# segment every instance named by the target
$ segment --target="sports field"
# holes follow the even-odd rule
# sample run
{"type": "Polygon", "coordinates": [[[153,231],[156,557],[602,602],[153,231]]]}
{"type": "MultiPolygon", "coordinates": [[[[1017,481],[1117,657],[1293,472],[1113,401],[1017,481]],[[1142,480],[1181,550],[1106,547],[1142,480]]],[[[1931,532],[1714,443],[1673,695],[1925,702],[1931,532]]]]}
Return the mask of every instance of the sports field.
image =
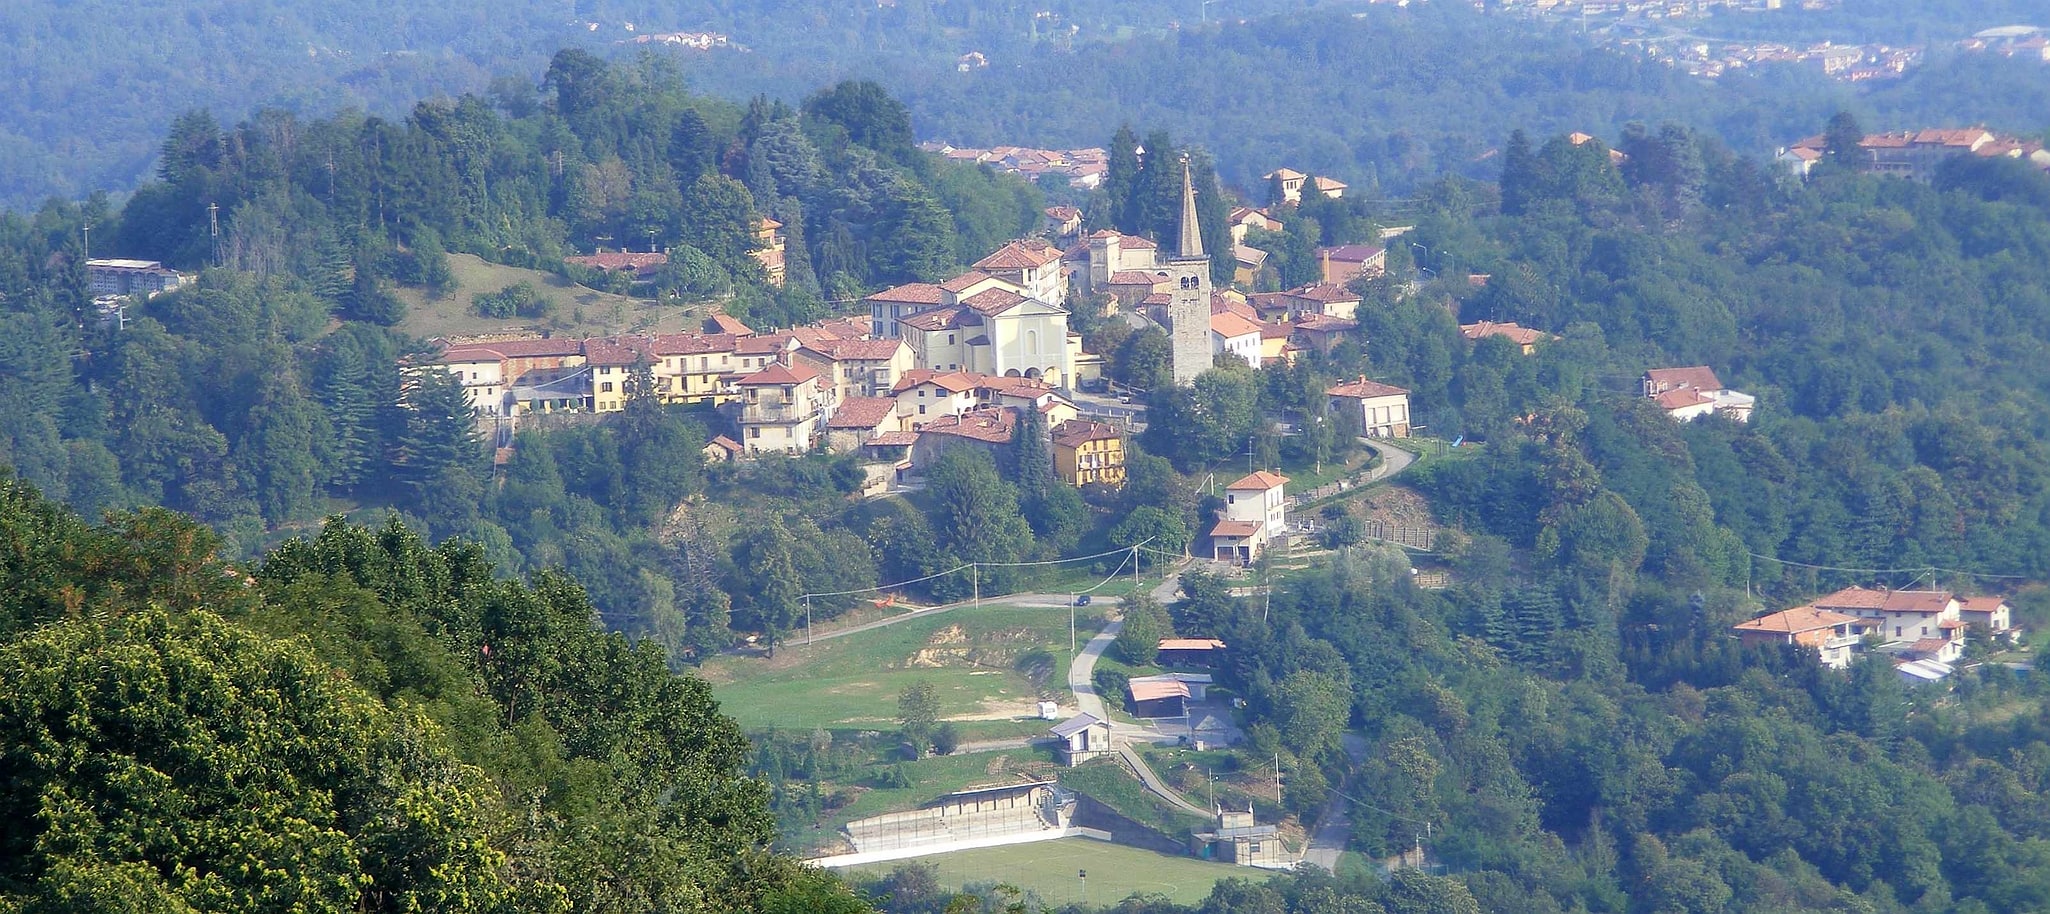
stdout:
{"type": "MultiPolygon", "coordinates": [[[[1064,684],[1070,661],[1067,607],[993,604],[977,609],[963,608],[806,646],[799,632],[771,658],[725,656],[707,663],[700,672],[712,685],[723,710],[748,727],[894,729],[899,695],[914,682],[929,681],[936,687],[943,717],[968,722],[1029,721],[1023,735],[1043,733],[1046,723],[1036,719],[1036,702],[1044,691],[1069,707],[1074,703],[1064,684]]],[[[1104,625],[1103,608],[1091,607],[1079,614],[1079,638],[1087,639],[1104,625]]],[[[979,739],[1013,735],[964,726],[979,739]]]]}
{"type": "Polygon", "coordinates": [[[1086,902],[1109,905],[1134,893],[1157,893],[1183,904],[1198,904],[1208,895],[1214,882],[1231,877],[1259,880],[1268,875],[1266,871],[1156,853],[1151,851],[1083,838],[1066,838],[1058,840],[962,851],[916,859],[849,868],[849,872],[865,872],[880,875],[907,861],[937,865],[940,885],[951,888],[982,881],[1006,882],[1035,892],[1047,903],[1056,906],[1083,900],[1084,882],[1077,874],[1086,871],[1086,902]]]}

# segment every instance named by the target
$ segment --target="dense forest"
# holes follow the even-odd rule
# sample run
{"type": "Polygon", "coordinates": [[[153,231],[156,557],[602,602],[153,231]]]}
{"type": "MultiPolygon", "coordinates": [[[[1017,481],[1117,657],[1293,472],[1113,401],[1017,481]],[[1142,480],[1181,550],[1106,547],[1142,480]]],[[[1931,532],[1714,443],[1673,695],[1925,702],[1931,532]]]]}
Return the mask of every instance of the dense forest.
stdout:
{"type": "Polygon", "coordinates": [[[867,907],[832,879],[767,852],[772,830],[761,785],[738,774],[748,743],[735,724],[719,715],[703,682],[671,675],[658,651],[594,629],[582,589],[559,573],[505,581],[473,545],[430,545],[397,522],[375,530],[338,522],[241,566],[220,561],[216,536],[191,520],[154,507],[88,524],[11,477],[0,481],[0,669],[0,774],[10,786],[0,804],[11,825],[0,836],[0,906],[19,911],[332,912],[862,911],[867,907]]]}

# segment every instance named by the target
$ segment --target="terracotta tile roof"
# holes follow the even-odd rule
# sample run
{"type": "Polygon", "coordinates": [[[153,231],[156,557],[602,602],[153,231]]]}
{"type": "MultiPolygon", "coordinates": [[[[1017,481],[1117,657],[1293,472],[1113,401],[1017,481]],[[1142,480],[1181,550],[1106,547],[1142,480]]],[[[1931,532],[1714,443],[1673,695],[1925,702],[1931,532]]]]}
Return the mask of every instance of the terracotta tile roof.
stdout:
{"type": "Polygon", "coordinates": [[[909,431],[889,431],[875,434],[863,444],[873,447],[908,447],[914,445],[918,437],[919,432],[909,431]]]}
{"type": "Polygon", "coordinates": [[[1522,327],[1514,322],[1496,322],[1483,320],[1475,323],[1460,325],[1460,330],[1463,337],[1469,340],[1477,340],[1492,336],[1502,336],[1519,345],[1531,345],[1541,340],[1553,338],[1551,334],[1529,328],[1522,327]]]}
{"type": "Polygon", "coordinates": [[[739,379],[737,383],[742,386],[769,386],[798,384],[819,379],[817,372],[802,366],[791,367],[776,362],[759,371],[739,379]]]}
{"type": "Polygon", "coordinates": [[[597,366],[612,366],[631,365],[644,360],[652,362],[656,360],[653,342],[647,338],[621,337],[608,339],[588,339],[584,341],[583,350],[587,363],[597,366]]]}
{"type": "Polygon", "coordinates": [[[1295,323],[1296,329],[1316,333],[1326,333],[1347,331],[1356,329],[1359,325],[1356,320],[1338,318],[1320,314],[1310,314],[1304,316],[1295,323]]]}
{"type": "Polygon", "coordinates": [[[860,340],[869,339],[871,326],[866,319],[854,317],[841,317],[818,322],[812,326],[822,333],[841,340],[860,340]]]}
{"type": "Polygon", "coordinates": [[[1063,205],[1048,207],[1043,211],[1046,216],[1063,221],[1079,219],[1083,216],[1080,210],[1071,206],[1063,205]]]}
{"type": "Polygon", "coordinates": [[[1259,521],[1219,520],[1209,533],[1212,538],[1219,538],[1236,537],[1241,538],[1256,535],[1264,525],[1259,521]]]}
{"type": "Polygon", "coordinates": [[[1705,391],[1722,390],[1723,385],[1712,370],[1705,365],[1677,368],[1651,369],[1646,372],[1646,380],[1656,388],[1668,389],[1685,387],[1705,391]]]}
{"type": "Polygon", "coordinates": [[[1759,617],[1733,626],[1736,630],[1784,634],[1796,634],[1829,628],[1861,621],[1854,617],[1811,606],[1801,606],[1759,617]]]}
{"type": "Polygon", "coordinates": [[[1052,428],[1050,435],[1052,443],[1061,447],[1074,448],[1090,441],[1121,438],[1121,434],[1116,428],[1105,423],[1079,419],[1072,419],[1052,428]]]}
{"type": "Polygon", "coordinates": [[[944,292],[940,286],[928,283],[911,283],[894,287],[870,294],[865,300],[893,303],[927,304],[934,305],[940,304],[946,300],[944,292]]]}
{"type": "Polygon", "coordinates": [[[1286,181],[1299,179],[1307,177],[1307,175],[1289,168],[1284,167],[1278,169],[1263,176],[1263,180],[1273,180],[1278,177],[1286,181]]]}
{"type": "Polygon", "coordinates": [[[944,416],[925,425],[922,434],[951,436],[995,444],[1009,444],[1015,435],[1017,416],[1010,408],[996,407],[975,409],[958,415],[944,416]]]}
{"type": "Polygon", "coordinates": [[[985,379],[982,375],[966,372],[942,372],[929,369],[913,369],[903,373],[893,388],[893,392],[903,392],[924,383],[930,383],[954,393],[975,389],[980,386],[985,379]]]}
{"type": "Polygon", "coordinates": [[[684,333],[659,335],[654,341],[653,350],[657,355],[685,355],[733,352],[737,347],[739,337],[726,333],[709,334],[684,333]]]}
{"type": "Polygon", "coordinates": [[[1953,595],[1946,591],[1903,591],[1889,592],[1881,608],[1889,612],[1938,613],[1946,609],[1954,599],[1953,595]]]}
{"type": "Polygon", "coordinates": [[[893,398],[859,397],[848,397],[841,402],[828,422],[828,428],[873,429],[896,415],[897,401],[893,398]]]}
{"type": "Polygon", "coordinates": [[[1813,600],[1811,605],[1829,609],[1881,609],[1886,603],[1887,591],[1851,586],[1813,600]]]}
{"type": "Polygon", "coordinates": [[[723,313],[714,313],[705,319],[705,327],[709,332],[740,335],[753,335],[753,329],[736,318],[723,313]]]}
{"type": "Polygon", "coordinates": [[[1996,611],[2001,607],[2007,605],[2006,601],[2003,597],[1995,595],[1979,595],[1981,596],[1960,597],[1960,612],[1989,613],[1996,611]]]}
{"type": "Polygon", "coordinates": [[[731,454],[739,454],[744,450],[741,444],[722,434],[711,439],[707,444],[717,446],[731,454]]]}
{"type": "Polygon", "coordinates": [[[1672,411],[1690,408],[1715,402],[1712,398],[1692,388],[1677,388],[1660,393],[1652,399],[1658,407],[1668,411],[1672,411]]]}
{"type": "Polygon", "coordinates": [[[483,344],[471,344],[446,348],[435,361],[439,364],[447,364],[497,362],[505,360],[507,356],[496,348],[483,344]]]}
{"type": "Polygon", "coordinates": [[[1158,649],[1163,650],[1222,650],[1227,647],[1226,643],[1217,639],[1179,638],[1168,638],[1159,640],[1158,649]]]}
{"type": "Polygon", "coordinates": [[[1146,677],[1129,680],[1128,685],[1133,701],[1148,701],[1172,698],[1188,698],[1190,693],[1186,683],[1170,677],[1146,677]]]}
{"type": "Polygon", "coordinates": [[[1269,490],[1283,485],[1288,482],[1288,478],[1279,474],[1268,471],[1262,470],[1247,475],[1227,486],[1227,490],[1269,490]]]}
{"type": "Polygon", "coordinates": [[[977,312],[987,316],[994,316],[1005,312],[1026,301],[1026,297],[1004,288],[992,288],[962,299],[960,303],[977,312]]]}
{"type": "Polygon", "coordinates": [[[451,346],[449,351],[485,351],[495,353],[505,358],[565,357],[579,355],[583,352],[582,340],[571,338],[530,338],[480,343],[459,344],[451,346]]]}
{"type": "Polygon", "coordinates": [[[1355,381],[1339,384],[1326,390],[1327,396],[1355,399],[1363,399],[1410,394],[1408,390],[1359,377],[1355,381]]]}
{"type": "Polygon", "coordinates": [[[909,347],[900,339],[834,339],[808,344],[806,348],[837,361],[885,361],[896,357],[899,351],[909,347]]]}
{"type": "Polygon", "coordinates": [[[962,307],[947,307],[925,311],[899,319],[899,323],[919,330],[930,331],[957,329],[963,326],[962,317],[970,311],[962,307]]]}
{"type": "Polygon", "coordinates": [[[1211,313],[1215,315],[1227,313],[1235,314],[1248,320],[1257,322],[1259,318],[1258,311],[1250,305],[1244,302],[1234,300],[1217,294],[1213,294],[1210,306],[1211,313]]]}
{"type": "Polygon", "coordinates": [[[1260,334],[1262,329],[1259,323],[1232,312],[1228,311],[1221,313],[1212,313],[1209,323],[1211,331],[1226,339],[1235,339],[1243,336],[1260,334]]]}
{"type": "Polygon", "coordinates": [[[948,292],[957,293],[972,287],[979,283],[991,280],[997,280],[998,278],[979,271],[971,271],[954,277],[940,284],[940,288],[948,292]]]}
{"type": "Polygon", "coordinates": [[[982,271],[1001,270],[1018,270],[1038,268],[1058,262],[1061,256],[1061,251],[1047,242],[1036,239],[1009,242],[972,265],[982,271]]]}
{"type": "Polygon", "coordinates": [[[787,332],[738,338],[735,344],[735,353],[746,355],[763,355],[782,352],[795,348],[796,338],[787,332]]]}
{"type": "Polygon", "coordinates": [[[1917,653],[1934,654],[1940,653],[1949,643],[1948,639],[1931,637],[1917,640],[1911,644],[1909,650],[1917,653]]]}
{"type": "Polygon", "coordinates": [[[1309,284],[1285,294],[1294,298],[1326,304],[1345,301],[1358,302],[1362,300],[1361,296],[1352,292],[1340,283],[1319,283],[1309,284]]]}
{"type": "Polygon", "coordinates": [[[1263,265],[1269,256],[1267,251],[1241,244],[1234,244],[1233,248],[1235,260],[1252,268],[1257,269],[1263,265]]]}
{"type": "Polygon", "coordinates": [[[1340,190],[1347,189],[1349,185],[1336,179],[1319,176],[1313,179],[1318,189],[1323,191],[1340,190]]]}
{"type": "Polygon", "coordinates": [[[1109,284],[1116,285],[1145,285],[1150,286],[1164,278],[1166,274],[1156,274],[1152,272],[1139,270],[1114,271],[1109,278],[1109,284]]]}

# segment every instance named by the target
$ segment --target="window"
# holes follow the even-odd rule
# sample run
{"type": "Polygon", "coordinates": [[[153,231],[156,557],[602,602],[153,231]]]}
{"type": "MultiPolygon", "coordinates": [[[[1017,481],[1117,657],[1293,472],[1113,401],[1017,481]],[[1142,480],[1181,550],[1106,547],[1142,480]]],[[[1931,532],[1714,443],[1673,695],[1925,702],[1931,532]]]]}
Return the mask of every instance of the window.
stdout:
{"type": "Polygon", "coordinates": [[[601,392],[607,392],[605,393],[613,392],[614,388],[613,382],[603,382],[601,385],[601,392]]]}
{"type": "Polygon", "coordinates": [[[1929,628],[1926,626],[1922,626],[1920,632],[1921,636],[1926,637],[1929,635],[1929,628]]]}
{"type": "Polygon", "coordinates": [[[950,346],[955,343],[955,334],[949,334],[947,338],[947,342],[950,346]]]}
{"type": "Polygon", "coordinates": [[[1227,504],[1235,504],[1235,495],[1229,494],[1227,496],[1227,504]]]}
{"type": "Polygon", "coordinates": [[[761,427],[751,427],[749,430],[749,437],[757,439],[761,437],[761,427]]]}
{"type": "Polygon", "coordinates": [[[1894,636],[1898,638],[1902,635],[1902,628],[1899,626],[1895,626],[1894,631],[1894,636]]]}
{"type": "Polygon", "coordinates": [[[927,406],[921,403],[918,407],[918,415],[925,415],[927,411],[927,406]]]}

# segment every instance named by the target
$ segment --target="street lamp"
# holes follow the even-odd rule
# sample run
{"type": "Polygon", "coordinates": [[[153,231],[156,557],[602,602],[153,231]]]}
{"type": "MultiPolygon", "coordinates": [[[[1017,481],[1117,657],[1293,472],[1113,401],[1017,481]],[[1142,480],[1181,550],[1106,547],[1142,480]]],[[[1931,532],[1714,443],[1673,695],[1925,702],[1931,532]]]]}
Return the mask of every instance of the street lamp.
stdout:
{"type": "Polygon", "coordinates": [[[1078,880],[1080,880],[1081,894],[1080,902],[1086,905],[1086,869],[1082,870],[1078,870],[1078,880]]]}

